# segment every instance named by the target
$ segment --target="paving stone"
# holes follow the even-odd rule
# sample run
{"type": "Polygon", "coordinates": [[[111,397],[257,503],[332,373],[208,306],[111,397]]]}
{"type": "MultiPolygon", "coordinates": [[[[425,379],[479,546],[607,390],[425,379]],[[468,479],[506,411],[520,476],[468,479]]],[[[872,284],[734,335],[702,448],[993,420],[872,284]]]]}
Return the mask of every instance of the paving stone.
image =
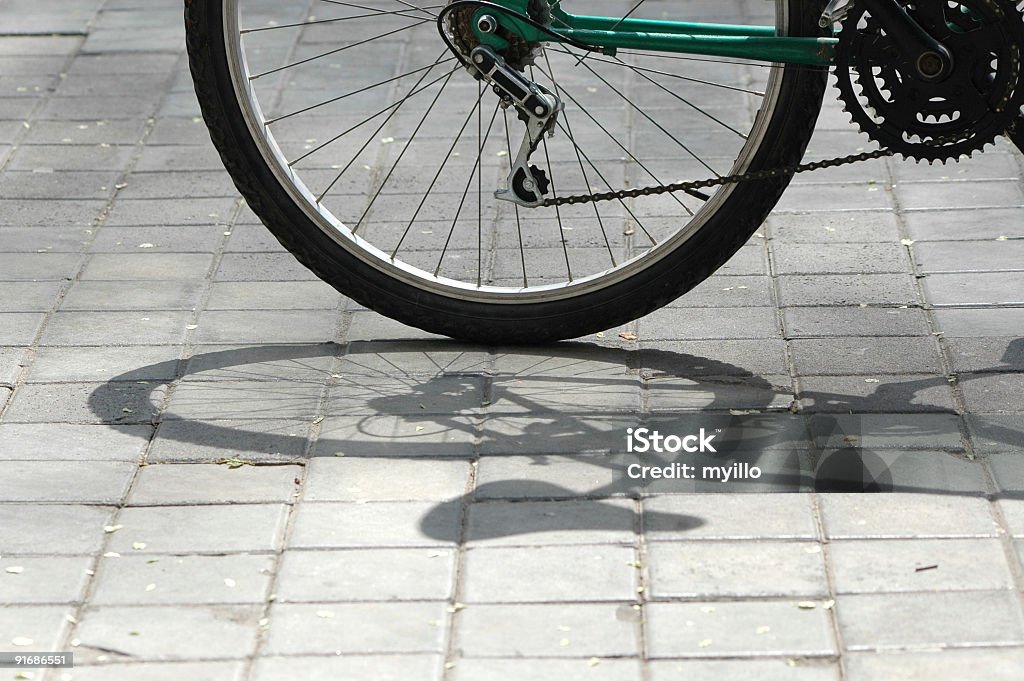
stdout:
{"type": "Polygon", "coordinates": [[[140,382],[41,384],[25,384],[19,388],[4,416],[5,423],[65,423],[122,425],[141,424],[151,424],[158,410],[152,405],[161,403],[164,390],[163,384],[140,382]]]}
{"type": "Polygon", "coordinates": [[[650,658],[681,657],[730,657],[773,656],[804,657],[827,656],[836,653],[827,611],[821,606],[803,610],[795,600],[774,602],[752,601],[666,603],[651,603],[645,607],[648,654],[650,658]]]}
{"type": "Polygon", "coordinates": [[[626,445],[625,430],[639,425],[639,417],[635,415],[564,415],[557,412],[528,416],[488,416],[483,422],[480,449],[484,455],[516,454],[526,451],[539,454],[589,453],[624,452],[626,445]]]}
{"type": "Polygon", "coordinates": [[[758,340],[700,341],[653,341],[643,342],[639,360],[641,376],[646,379],[662,376],[674,376],[688,378],[731,376],[775,376],[786,375],[785,346],[781,339],[763,339],[758,340]]]}
{"type": "Polygon", "coordinates": [[[635,630],[640,614],[629,605],[601,604],[530,604],[496,605],[474,604],[459,612],[456,630],[456,650],[464,657],[564,658],[619,657],[636,655],[637,647],[635,630]]]}
{"type": "Polygon", "coordinates": [[[890,192],[876,185],[869,185],[865,183],[852,183],[833,185],[793,185],[784,195],[774,210],[774,213],[796,212],[803,213],[820,211],[829,213],[837,205],[842,205],[846,209],[869,210],[875,211],[893,208],[893,198],[890,192]]]}
{"type": "Polygon", "coordinates": [[[236,209],[236,198],[197,198],[186,201],[175,199],[122,199],[116,201],[103,224],[112,226],[142,226],[153,225],[166,227],[172,225],[224,225],[229,222],[236,209]]]}
{"type": "Polygon", "coordinates": [[[333,310],[339,308],[343,296],[323,282],[303,282],[215,282],[212,286],[210,296],[206,306],[207,310],[248,310],[257,309],[280,310],[315,309],[320,310],[333,310]]]}
{"type": "Polygon", "coordinates": [[[44,312],[50,310],[57,298],[62,286],[61,282],[47,282],[0,282],[0,312],[44,312]]]}
{"type": "Polygon", "coordinates": [[[289,550],[284,555],[275,586],[279,602],[327,602],[448,600],[453,592],[455,553],[450,550],[424,549],[365,549],[318,551],[289,550]]]}
{"type": "Polygon", "coordinates": [[[118,348],[92,347],[45,347],[38,350],[27,379],[28,382],[36,383],[74,381],[94,381],[99,379],[122,380],[160,380],[169,381],[177,376],[179,348],[172,346],[138,346],[118,348]]]}
{"type": "Polygon", "coordinates": [[[203,345],[195,347],[182,380],[186,382],[227,382],[252,381],[318,383],[326,383],[344,348],[331,343],[291,345],[203,345]]]}
{"type": "Polygon", "coordinates": [[[840,678],[838,666],[831,662],[810,658],[804,658],[797,660],[760,659],[744,660],[701,660],[697,659],[673,661],[663,660],[654,661],[650,665],[651,677],[652,681],[666,681],[673,679],[685,678],[694,681],[715,681],[722,679],[756,678],[762,681],[836,681],[840,678]]]}
{"type": "Polygon", "coordinates": [[[317,281],[316,276],[299,263],[290,253],[226,253],[221,260],[215,276],[215,281],[264,282],[309,281],[317,281]]]}
{"type": "MultiPolygon", "coordinates": [[[[82,257],[74,253],[0,253],[0,278],[6,281],[39,281],[60,280],[70,278],[78,270],[82,257]]],[[[7,202],[0,201],[0,215],[3,215],[2,204],[7,202]]]]}
{"type": "Polygon", "coordinates": [[[1002,241],[990,240],[988,241],[969,241],[922,243],[914,245],[915,258],[919,271],[926,274],[960,272],[1020,271],[1024,251],[1024,240],[1012,240],[1002,241]]]}
{"type": "Polygon", "coordinates": [[[273,572],[273,557],[240,554],[219,556],[165,556],[154,558],[126,554],[119,558],[105,557],[101,559],[90,603],[92,607],[117,606],[259,604],[264,602],[273,572]]]}
{"type": "Polygon", "coordinates": [[[837,593],[886,593],[916,591],[996,590],[1013,588],[1013,579],[1007,567],[1001,543],[996,539],[945,539],[914,539],[835,541],[830,544],[830,559],[837,593]]]}
{"type": "Polygon", "coordinates": [[[849,681],[915,681],[924,677],[938,681],[1015,681],[1024,670],[1024,648],[994,648],[989,649],[931,650],[924,652],[905,652],[889,654],[856,653],[847,656],[846,669],[849,681]]]}
{"type": "MultiPolygon", "coordinates": [[[[32,641],[33,650],[48,651],[62,650],[64,638],[69,627],[66,616],[73,608],[65,605],[13,605],[0,608],[0,644],[10,649],[14,649],[13,639],[24,638],[32,641]]],[[[16,678],[13,672],[7,678],[16,678]]]]}
{"type": "Polygon", "coordinates": [[[471,467],[464,461],[426,461],[365,458],[329,458],[317,457],[308,463],[303,497],[305,501],[386,501],[445,500],[460,496],[465,492],[471,467]]]}
{"type": "Polygon", "coordinates": [[[135,470],[134,464],[128,462],[8,461],[4,465],[5,474],[0,481],[0,496],[4,501],[21,502],[60,502],[108,504],[117,504],[123,499],[135,470]]]}
{"type": "Polygon", "coordinates": [[[464,572],[464,598],[467,603],[490,603],[594,601],[627,601],[635,597],[637,584],[634,549],[630,547],[584,545],[505,548],[474,548],[466,554],[464,572]]]}
{"type": "Polygon", "coordinates": [[[175,253],[214,253],[223,237],[223,227],[216,226],[135,227],[105,226],[98,230],[96,237],[89,246],[89,252],[106,254],[111,253],[138,255],[163,255],[175,253]]]}
{"type": "MultiPolygon", "coordinates": [[[[474,493],[475,499],[501,499],[518,500],[541,499],[571,499],[581,496],[609,496],[627,493],[629,485],[623,483],[619,471],[623,465],[623,457],[615,455],[565,455],[557,456],[531,455],[526,466],[521,457],[485,457],[478,463],[474,493]]],[[[561,513],[571,513],[572,504],[561,506],[561,513]]],[[[588,512],[597,512],[596,508],[588,512]]]]}
{"type": "Polygon", "coordinates": [[[1024,626],[1019,603],[1002,591],[974,591],[970,592],[936,592],[847,595],[836,599],[836,611],[840,628],[846,647],[849,651],[936,649],[954,647],[1020,645],[1024,639],[1024,626]]]}
{"type": "Polygon", "coordinates": [[[120,281],[143,280],[200,280],[204,278],[212,262],[212,256],[204,254],[176,253],[131,254],[99,253],[91,256],[81,276],[82,280],[115,280],[120,281]]]}
{"type": "Polygon", "coordinates": [[[604,543],[631,544],[639,520],[632,503],[626,500],[595,501],[568,499],[564,501],[530,501],[474,503],[469,508],[466,535],[467,541],[475,545],[518,545],[523,546],[604,543]]]}
{"type": "Polygon", "coordinates": [[[984,372],[1024,372],[1024,341],[1010,337],[994,338],[950,338],[946,340],[946,346],[949,350],[954,371],[969,374],[984,372]]]}
{"type": "Polygon", "coordinates": [[[79,664],[75,663],[74,681],[175,681],[182,678],[187,678],[191,681],[239,681],[243,678],[244,662],[152,662],[91,665],[87,666],[79,664]]]}
{"type": "Polygon", "coordinates": [[[977,412],[1002,413],[1024,413],[1024,406],[1015,400],[1021,395],[1024,388],[1024,373],[1007,373],[1005,374],[968,374],[961,377],[959,383],[969,410],[977,412]]]}
{"type": "Polygon", "coordinates": [[[102,528],[109,523],[113,509],[101,506],[20,504],[0,504],[0,527],[4,528],[3,535],[3,546],[4,556],[25,553],[36,553],[46,555],[67,555],[91,553],[99,549],[104,537],[102,528]]]}
{"type": "Polygon", "coordinates": [[[265,311],[207,311],[200,316],[195,336],[198,343],[321,343],[330,341],[335,338],[339,321],[336,314],[317,311],[297,311],[287,310],[265,311]]]}
{"type": "Polygon", "coordinates": [[[412,342],[404,341],[358,341],[349,343],[339,373],[347,377],[355,376],[380,378],[385,377],[460,375],[490,375],[494,373],[517,373],[534,367],[537,373],[547,373],[536,366],[542,363],[557,375],[562,375],[558,369],[579,362],[574,358],[552,357],[548,354],[539,356],[523,349],[522,355],[515,355],[509,350],[496,350],[493,365],[488,351],[479,346],[444,340],[412,342]]]}
{"type": "Polygon", "coordinates": [[[996,525],[986,499],[935,494],[915,494],[895,493],[880,495],[848,494],[836,493],[822,496],[819,500],[825,533],[832,539],[848,539],[859,538],[870,539],[899,537],[920,539],[932,537],[992,537],[996,535],[996,525]]]}
{"type": "Polygon", "coordinates": [[[94,662],[102,655],[112,656],[108,651],[112,649],[133,660],[189,660],[199,658],[241,658],[253,653],[256,641],[256,624],[260,612],[257,607],[240,605],[216,605],[196,607],[176,606],[102,607],[86,611],[75,631],[82,644],[75,650],[76,661],[94,662]]]}
{"type": "Polygon", "coordinates": [[[947,453],[920,451],[905,451],[878,449],[841,449],[823,453],[814,471],[816,490],[823,492],[889,492],[982,494],[987,487],[983,466],[976,462],[968,462],[947,453]]]}
{"type": "Polygon", "coordinates": [[[988,460],[997,489],[1007,497],[1018,496],[1024,496],[1024,458],[1017,454],[990,454],[988,460]]]}
{"type": "Polygon", "coordinates": [[[1024,215],[1024,208],[1023,208],[959,209],[911,212],[904,215],[904,221],[911,238],[920,241],[994,239],[1001,236],[1014,237],[1024,236],[1024,231],[1021,226],[1024,215]]]}
{"type": "Polygon", "coordinates": [[[1020,498],[1018,494],[1009,494],[1007,498],[1003,498],[998,501],[998,505],[1002,512],[1005,519],[1005,523],[1006,527],[1013,536],[1024,536],[1024,498],[1020,498]]]}
{"type": "Polygon", "coordinates": [[[461,509],[448,505],[438,505],[426,502],[382,502],[363,504],[319,502],[300,504],[288,544],[289,548],[321,548],[437,546],[449,545],[457,540],[461,522],[461,509]]]}
{"type": "Polygon", "coordinates": [[[0,576],[1,602],[5,608],[13,604],[69,604],[80,600],[84,594],[88,580],[87,571],[92,565],[92,557],[74,556],[63,557],[59,556],[31,557],[10,556],[0,561],[0,566],[4,571],[0,576]],[[9,571],[15,568],[22,568],[16,574],[9,571]]]}
{"type": "Polygon", "coordinates": [[[239,380],[235,381],[186,382],[178,386],[173,396],[165,419],[228,420],[263,419],[312,420],[318,413],[322,386],[316,383],[294,382],[271,383],[266,381],[239,380]]]}
{"type": "Polygon", "coordinates": [[[495,410],[504,407],[501,400],[505,390],[514,393],[519,386],[495,387],[495,395],[489,399],[484,387],[486,383],[482,377],[464,376],[436,376],[428,379],[419,377],[403,378],[389,378],[381,377],[370,383],[361,377],[341,378],[330,389],[329,412],[351,414],[442,415],[469,415],[481,413],[484,406],[490,402],[495,410]]]}
{"type": "Polygon", "coordinates": [[[415,458],[419,457],[436,458],[468,457],[474,454],[477,425],[476,417],[399,415],[359,416],[329,415],[321,425],[321,434],[315,445],[314,456],[329,456],[415,458]]]}
{"type": "Polygon", "coordinates": [[[687,598],[708,599],[751,597],[824,597],[828,592],[822,550],[816,542],[690,542],[686,544],[662,541],[649,544],[647,560],[650,574],[649,596],[654,599],[671,598],[687,598]],[[769,572],[762,569],[767,565],[773,566],[769,572]]]}
{"type": "Polygon", "coordinates": [[[1024,450],[1024,430],[1017,415],[999,414],[968,414],[966,419],[970,440],[976,451],[982,453],[1005,452],[1019,452],[1024,450]]]}
{"type": "Polygon", "coordinates": [[[110,535],[108,543],[109,550],[125,554],[137,553],[141,555],[158,554],[212,553],[219,554],[232,552],[273,551],[279,541],[285,518],[285,507],[281,505],[252,505],[136,507],[123,509],[116,522],[123,527],[110,535]],[[133,548],[136,543],[145,543],[145,554],[133,548]]]}
{"type": "MultiPolygon", "coordinates": [[[[13,152],[7,168],[14,171],[35,171],[41,169],[47,169],[53,171],[86,171],[107,170],[116,171],[125,169],[128,165],[134,150],[129,146],[82,146],[60,145],[56,146],[36,145],[26,145],[20,147],[13,152]]],[[[63,198],[80,198],[68,196],[63,198]]]]}
{"type": "Polygon", "coordinates": [[[29,345],[33,344],[40,327],[45,320],[45,315],[37,313],[0,313],[0,343],[7,345],[29,345]]]}
{"type": "Polygon", "coordinates": [[[0,385],[13,386],[22,372],[22,368],[30,363],[30,359],[27,348],[15,347],[0,347],[0,385]]]}
{"type": "Polygon", "coordinates": [[[973,272],[968,274],[932,274],[925,277],[923,281],[926,298],[932,305],[937,306],[1021,305],[1024,301],[1024,279],[1019,272],[973,272]]]}
{"type": "Polygon", "coordinates": [[[917,305],[919,300],[911,275],[897,274],[866,274],[862,275],[787,275],[778,277],[780,304],[784,307],[801,306],[888,305],[892,306],[917,305]]]}
{"type": "Polygon", "coordinates": [[[934,374],[943,372],[936,343],[931,338],[866,338],[844,339],[793,340],[790,345],[798,373],[806,375],[885,374],[929,373],[934,374]]]}
{"type": "Polygon", "coordinates": [[[958,449],[962,446],[958,418],[951,414],[855,414],[835,415],[818,414],[810,416],[809,425],[815,445],[822,447],[887,448],[947,448],[958,449]]]}
{"type": "Polygon", "coordinates": [[[528,678],[534,681],[560,681],[564,679],[586,679],[590,681],[639,681],[641,677],[640,665],[637,660],[593,658],[589,660],[540,658],[534,659],[511,659],[463,658],[454,663],[453,678],[459,681],[496,681],[500,679],[519,678],[523,679],[528,678]]]}
{"type": "Polygon", "coordinates": [[[181,342],[192,319],[191,313],[183,311],[138,310],[133,312],[95,311],[61,311],[52,315],[39,343],[46,345],[78,346],[83,345],[117,346],[128,345],[173,345],[181,342]]]}
{"type": "Polygon", "coordinates": [[[672,303],[667,307],[691,308],[708,307],[721,308],[774,306],[772,278],[765,276],[737,276],[716,274],[710,277],[683,296],[672,303]]]}
{"type": "Polygon", "coordinates": [[[348,653],[443,653],[447,616],[445,602],[425,602],[421,603],[370,603],[274,604],[270,614],[270,627],[266,650],[271,655],[319,654],[326,650],[348,653]]]}
{"type": "Polygon", "coordinates": [[[272,503],[286,503],[291,501],[299,486],[294,481],[302,477],[302,468],[298,466],[243,466],[233,469],[225,465],[179,464],[149,465],[141,469],[132,489],[128,502],[132,506],[159,506],[177,504],[272,503]]]}
{"type": "Polygon", "coordinates": [[[745,494],[741,495],[662,495],[644,499],[644,529],[648,542],[663,540],[734,539],[816,539],[817,533],[809,496],[796,494],[786,495],[745,494]]]}
{"type": "Polygon", "coordinates": [[[148,458],[149,463],[166,462],[199,462],[214,463],[231,457],[258,463],[291,462],[300,459],[306,452],[309,422],[281,419],[246,419],[224,420],[192,419],[188,420],[170,420],[162,422],[153,443],[148,458]]]}
{"type": "Polygon", "coordinates": [[[639,322],[639,336],[645,340],[685,340],[773,338],[780,337],[776,312],[772,309],[763,307],[741,308],[732,308],[724,315],[721,310],[713,308],[674,308],[664,308],[642,318],[639,322]]]}
{"type": "Polygon", "coordinates": [[[993,310],[979,309],[938,309],[933,313],[938,326],[947,338],[954,337],[1018,337],[1024,325],[1024,308],[1002,308],[993,310]]]}
{"type": "Polygon", "coordinates": [[[126,119],[122,120],[35,120],[23,139],[24,144],[72,144],[89,145],[106,143],[106,144],[129,145],[138,141],[142,136],[146,121],[126,119]]]}
{"type": "Polygon", "coordinates": [[[943,376],[932,376],[912,374],[898,377],[865,378],[861,376],[801,376],[799,397],[802,413],[858,413],[955,412],[955,407],[951,383],[943,376]]]}
{"type": "MultiPolygon", "coordinates": [[[[640,381],[635,377],[623,377],[613,382],[605,380],[598,382],[582,379],[575,383],[570,379],[547,380],[530,377],[518,377],[504,378],[500,377],[493,380],[488,412],[495,414],[510,414],[555,412],[565,414],[589,414],[603,412],[635,412],[640,410],[640,381]]],[[[440,380],[433,378],[432,383],[440,380]]]]}
{"type": "Polygon", "coordinates": [[[196,197],[228,197],[237,195],[229,177],[218,167],[213,171],[204,171],[196,167],[183,171],[140,172],[136,171],[126,178],[126,187],[118,194],[126,200],[135,199],[152,199],[171,198],[183,196],[196,197]]]}
{"type": "Polygon", "coordinates": [[[923,310],[911,308],[813,307],[790,307],[783,310],[786,338],[854,337],[861,336],[881,337],[894,336],[925,336],[932,333],[923,310]]]}
{"type": "Polygon", "coordinates": [[[201,283],[187,281],[173,282],[169,281],[157,282],[136,281],[129,283],[111,281],[76,281],[61,304],[61,309],[73,311],[128,310],[150,311],[161,310],[193,310],[203,287],[201,283]]]}
{"type": "Polygon", "coordinates": [[[439,338],[439,336],[397,322],[370,311],[358,311],[353,314],[346,337],[348,341],[375,340],[415,339],[439,338]]]}
{"type": "Polygon", "coordinates": [[[695,380],[674,377],[654,378],[646,381],[647,408],[651,413],[668,412],[714,410],[718,405],[727,404],[734,410],[787,409],[794,400],[794,391],[791,378],[787,376],[754,376],[749,378],[730,376],[720,377],[705,377],[695,380]]]}
{"type": "Polygon", "coordinates": [[[305,656],[260,657],[255,661],[253,681],[273,681],[297,674],[308,681],[333,681],[372,678],[376,681],[404,681],[408,679],[420,679],[424,681],[441,681],[444,658],[440,655],[347,655],[341,657],[305,656]]]}
{"type": "Polygon", "coordinates": [[[905,249],[898,244],[886,243],[879,244],[873,243],[831,244],[823,248],[820,244],[781,243],[772,246],[775,273],[783,275],[806,274],[860,274],[909,272],[910,262],[905,249]]]}
{"type": "Polygon", "coordinates": [[[987,181],[946,183],[942,185],[942,191],[936,191],[935,185],[928,183],[901,183],[896,186],[895,190],[903,209],[908,211],[920,209],[994,207],[1024,205],[1024,197],[1017,180],[1012,181],[987,181]]]}

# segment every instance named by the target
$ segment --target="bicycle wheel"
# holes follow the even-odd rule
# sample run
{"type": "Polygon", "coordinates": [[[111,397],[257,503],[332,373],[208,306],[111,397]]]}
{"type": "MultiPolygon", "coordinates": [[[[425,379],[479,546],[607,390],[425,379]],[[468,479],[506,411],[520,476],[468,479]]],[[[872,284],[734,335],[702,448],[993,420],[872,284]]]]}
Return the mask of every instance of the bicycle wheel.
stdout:
{"type": "MultiPolygon", "coordinates": [[[[781,196],[789,178],[731,184],[705,194],[670,194],[558,207],[526,207],[495,198],[524,135],[524,126],[488,87],[473,79],[440,38],[436,16],[447,0],[429,4],[406,0],[217,0],[185,1],[187,42],[193,79],[207,126],[226,167],[253,211],[300,262],[350,298],[387,316],[434,333],[490,343],[535,343],[579,336],[627,322],[668,303],[712,274],[746,242],[781,196]]],[[[825,70],[629,50],[611,56],[583,53],[571,46],[548,44],[522,63],[523,74],[557,94],[565,107],[531,158],[550,180],[552,196],[609,191],[772,168],[799,162],[814,128],[825,85],[825,70]]],[[[648,0],[635,9],[631,17],[766,24],[787,35],[818,35],[819,1],[691,3],[648,0]]],[[[636,3],[614,1],[604,11],[621,17],[636,3]]]]}

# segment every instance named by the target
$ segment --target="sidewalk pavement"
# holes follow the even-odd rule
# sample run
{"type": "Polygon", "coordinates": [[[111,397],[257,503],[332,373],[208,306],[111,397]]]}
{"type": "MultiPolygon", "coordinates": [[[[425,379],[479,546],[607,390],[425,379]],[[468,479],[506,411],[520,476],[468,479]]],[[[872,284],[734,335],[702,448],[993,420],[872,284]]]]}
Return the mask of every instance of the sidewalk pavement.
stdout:
{"type": "MultiPolygon", "coordinates": [[[[1024,678],[1024,162],[1006,143],[966,163],[941,168],[882,161],[799,178],[763,229],[725,269],[677,303],[623,329],[540,349],[487,348],[430,337],[354,305],[307,273],[273,241],[239,199],[208,141],[187,76],[179,4],[119,0],[7,1],[0,40],[0,606],[0,650],[75,651],[75,669],[0,671],[0,679],[175,681],[589,679],[599,680],[1006,681],[1024,678]],[[713,432],[741,480],[630,480],[627,466],[656,460],[627,453],[627,427],[672,433],[713,432]]],[[[822,157],[863,143],[830,98],[809,155],[822,157]]],[[[695,465],[723,462],[705,454],[695,465]]]]}

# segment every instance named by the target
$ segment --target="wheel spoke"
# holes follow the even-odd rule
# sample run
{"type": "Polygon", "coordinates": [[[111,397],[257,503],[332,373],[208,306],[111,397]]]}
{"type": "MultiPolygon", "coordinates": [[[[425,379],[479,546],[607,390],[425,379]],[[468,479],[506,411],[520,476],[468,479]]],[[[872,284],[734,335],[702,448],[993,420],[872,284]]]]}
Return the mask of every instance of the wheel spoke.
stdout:
{"type": "MultiPolygon", "coordinates": [[[[243,35],[280,29],[296,28],[335,23],[359,19],[394,15],[417,19],[424,19],[420,16],[407,14],[412,10],[402,9],[404,10],[380,11],[372,11],[365,14],[308,21],[246,29],[242,29],[238,32],[243,35]]],[[[344,5],[349,7],[369,10],[374,9],[366,6],[349,3],[335,2],[334,4],[344,5]]],[[[433,5],[421,9],[423,10],[438,9],[446,5],[433,5]]]]}

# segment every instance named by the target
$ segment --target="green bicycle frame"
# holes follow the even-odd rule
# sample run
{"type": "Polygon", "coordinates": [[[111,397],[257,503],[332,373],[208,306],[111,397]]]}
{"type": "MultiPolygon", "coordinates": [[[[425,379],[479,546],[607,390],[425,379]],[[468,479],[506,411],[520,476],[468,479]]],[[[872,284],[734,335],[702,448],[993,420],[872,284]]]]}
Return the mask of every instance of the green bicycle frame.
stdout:
{"type": "MultiPolygon", "coordinates": [[[[497,34],[481,32],[477,20],[488,14],[501,26],[530,42],[575,42],[602,48],[603,53],[614,55],[618,48],[744,59],[756,61],[826,67],[831,63],[837,39],[830,37],[794,37],[778,36],[774,27],[762,26],[718,24],[580,15],[571,14],[561,9],[556,1],[552,6],[552,20],[546,32],[509,14],[483,6],[473,14],[473,29],[481,43],[500,50],[509,44],[497,34]]],[[[496,4],[525,16],[527,0],[491,0],[496,4]]]]}

